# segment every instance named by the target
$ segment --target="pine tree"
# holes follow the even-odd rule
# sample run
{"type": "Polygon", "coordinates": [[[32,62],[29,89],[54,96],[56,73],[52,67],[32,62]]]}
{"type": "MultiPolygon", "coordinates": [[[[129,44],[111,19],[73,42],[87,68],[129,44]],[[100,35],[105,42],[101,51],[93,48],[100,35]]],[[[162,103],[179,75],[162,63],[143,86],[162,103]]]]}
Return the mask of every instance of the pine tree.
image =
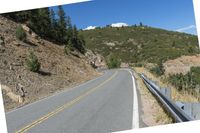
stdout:
{"type": "Polygon", "coordinates": [[[62,7],[63,6],[58,6],[58,18],[59,16],[58,23],[59,30],[58,33],[59,31],[58,36],[60,38],[60,42],[62,43],[66,43],[67,39],[66,35],[67,37],[67,33],[66,26],[67,28],[66,20],[66,16],[64,11],[62,7]]]}
{"type": "Polygon", "coordinates": [[[58,24],[56,18],[55,17],[55,13],[53,9],[51,9],[50,12],[51,28],[51,38],[56,41],[59,42],[58,33],[59,28],[58,30],[58,24]]]}
{"type": "Polygon", "coordinates": [[[23,23],[27,21],[28,21],[28,20],[30,16],[30,12],[32,11],[21,11],[19,12],[15,12],[2,14],[3,16],[11,19],[17,22],[23,23]]]}
{"type": "Polygon", "coordinates": [[[54,29],[56,24],[57,24],[55,16],[55,13],[53,9],[51,9],[50,12],[51,25],[51,29],[54,29]]]}
{"type": "Polygon", "coordinates": [[[49,30],[46,29],[49,29],[51,26],[50,13],[48,8],[42,8],[44,9],[39,9],[39,18],[42,18],[38,20],[41,20],[39,21],[38,21],[41,27],[40,32],[44,34],[44,38],[45,36],[49,37],[51,33],[49,30]]]}
{"type": "Polygon", "coordinates": [[[143,23],[141,21],[139,25],[142,27],[143,25],[143,23]]]}
{"type": "Polygon", "coordinates": [[[71,40],[72,42],[73,38],[73,26],[72,28],[71,18],[68,16],[66,20],[67,36],[66,40],[67,38],[67,42],[71,40]]]}
{"type": "Polygon", "coordinates": [[[78,31],[75,24],[73,27],[73,42],[74,46],[77,50],[83,54],[85,53],[85,42],[83,36],[79,36],[78,33],[78,31]]]}
{"type": "Polygon", "coordinates": [[[31,12],[31,16],[29,22],[29,27],[38,34],[42,37],[45,38],[49,38],[51,35],[51,31],[47,30],[48,29],[51,27],[51,22],[49,9],[47,8],[41,8],[43,9],[32,10],[31,12]]]}
{"type": "Polygon", "coordinates": [[[76,41],[78,38],[78,31],[76,25],[74,25],[73,28],[73,37],[76,41]]]}

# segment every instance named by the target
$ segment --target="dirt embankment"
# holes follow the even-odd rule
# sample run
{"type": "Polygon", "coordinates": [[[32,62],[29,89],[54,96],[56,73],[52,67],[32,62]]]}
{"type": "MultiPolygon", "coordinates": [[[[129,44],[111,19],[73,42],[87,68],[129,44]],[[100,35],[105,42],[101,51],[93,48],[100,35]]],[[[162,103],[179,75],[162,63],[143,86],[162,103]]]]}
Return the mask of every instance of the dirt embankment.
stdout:
{"type": "Polygon", "coordinates": [[[200,66],[200,54],[193,56],[183,56],[173,60],[169,60],[167,61],[163,64],[165,69],[165,73],[166,75],[173,74],[181,73],[185,74],[191,70],[189,69],[193,66],[200,66]]]}
{"type": "Polygon", "coordinates": [[[0,83],[5,86],[2,87],[5,110],[7,111],[12,109],[23,105],[37,100],[74,85],[88,80],[96,76],[100,75],[88,64],[84,55],[80,55],[80,58],[76,57],[72,55],[65,55],[64,52],[63,47],[42,39],[32,32],[28,32],[29,29],[25,25],[23,26],[26,31],[27,37],[27,41],[25,42],[20,41],[15,37],[15,33],[16,29],[19,24],[0,16],[0,35],[1,39],[0,50],[0,83]],[[41,64],[41,68],[39,73],[34,73],[30,71],[26,68],[26,59],[30,51],[33,51],[38,58],[41,64]],[[22,90],[25,95],[23,99],[20,99],[19,96],[22,97],[22,90]]]}

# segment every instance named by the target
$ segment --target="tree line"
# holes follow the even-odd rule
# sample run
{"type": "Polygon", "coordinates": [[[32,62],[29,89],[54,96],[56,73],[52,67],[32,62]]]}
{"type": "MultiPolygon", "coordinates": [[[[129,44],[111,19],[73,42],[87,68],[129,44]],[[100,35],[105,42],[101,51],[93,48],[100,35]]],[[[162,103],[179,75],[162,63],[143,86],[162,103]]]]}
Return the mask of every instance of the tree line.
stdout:
{"type": "Polygon", "coordinates": [[[85,52],[85,42],[82,36],[79,35],[78,32],[76,25],[72,25],[71,19],[70,16],[67,16],[62,6],[58,6],[58,11],[56,12],[52,9],[48,8],[44,8],[31,10],[18,12],[4,14],[3,16],[4,16],[17,22],[22,23],[26,23],[29,28],[36,33],[41,37],[48,40],[55,42],[60,45],[65,45],[65,49],[76,50],[84,54],[85,52]]]}

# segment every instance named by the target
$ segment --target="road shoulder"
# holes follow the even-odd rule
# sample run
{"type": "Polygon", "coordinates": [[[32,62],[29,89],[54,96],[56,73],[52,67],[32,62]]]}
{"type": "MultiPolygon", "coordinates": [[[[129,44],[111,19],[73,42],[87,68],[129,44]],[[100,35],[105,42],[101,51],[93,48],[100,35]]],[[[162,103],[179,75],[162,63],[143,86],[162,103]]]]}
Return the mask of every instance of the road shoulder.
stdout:
{"type": "Polygon", "coordinates": [[[142,122],[141,127],[146,127],[160,125],[168,124],[172,123],[172,120],[165,111],[162,107],[162,106],[151,93],[147,88],[143,82],[142,80],[137,73],[138,72],[137,69],[134,69],[135,71],[134,75],[136,78],[137,87],[139,95],[139,100],[141,104],[140,111],[141,112],[140,115],[142,122]]]}

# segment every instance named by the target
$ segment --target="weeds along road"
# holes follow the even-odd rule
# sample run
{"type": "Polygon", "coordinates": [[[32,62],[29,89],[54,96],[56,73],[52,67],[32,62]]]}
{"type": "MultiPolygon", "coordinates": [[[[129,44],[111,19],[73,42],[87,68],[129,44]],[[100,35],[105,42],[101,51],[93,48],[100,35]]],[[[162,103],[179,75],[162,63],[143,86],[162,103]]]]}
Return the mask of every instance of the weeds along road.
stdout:
{"type": "Polygon", "coordinates": [[[122,130],[126,130],[139,127],[139,123],[138,104],[137,95],[134,78],[130,70],[124,70],[111,70],[105,71],[104,75],[80,85],[65,91],[58,93],[54,95],[31,104],[25,106],[10,112],[6,113],[7,124],[9,133],[22,133],[26,132],[35,133],[64,133],[68,132],[73,133],[100,133],[118,131],[122,130]]]}

